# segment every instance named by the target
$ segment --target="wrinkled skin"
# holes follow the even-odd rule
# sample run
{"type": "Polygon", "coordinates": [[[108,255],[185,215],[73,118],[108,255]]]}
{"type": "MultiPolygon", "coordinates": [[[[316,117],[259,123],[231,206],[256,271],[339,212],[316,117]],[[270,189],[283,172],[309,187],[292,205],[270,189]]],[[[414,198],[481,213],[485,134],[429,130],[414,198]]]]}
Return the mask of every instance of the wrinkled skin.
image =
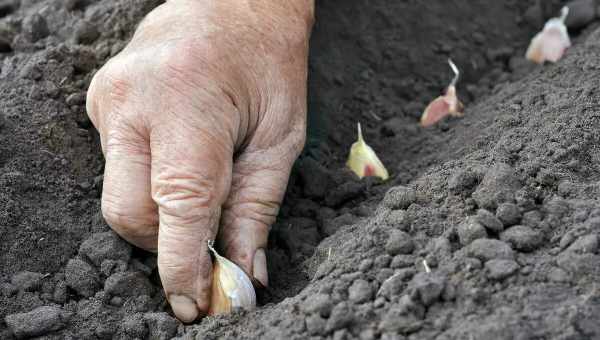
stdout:
{"type": "Polygon", "coordinates": [[[212,265],[206,241],[216,239],[220,252],[265,286],[268,282],[265,252],[269,227],[275,220],[292,165],[303,147],[305,138],[308,40],[313,20],[313,0],[223,0],[215,1],[171,0],[151,12],[141,23],[132,40],[122,52],[107,63],[94,77],[88,92],[87,111],[99,133],[106,162],[102,200],[103,215],[110,226],[125,239],[137,246],[158,253],[158,267],[164,290],[176,316],[184,322],[190,322],[205,314],[209,307],[212,265]]]}

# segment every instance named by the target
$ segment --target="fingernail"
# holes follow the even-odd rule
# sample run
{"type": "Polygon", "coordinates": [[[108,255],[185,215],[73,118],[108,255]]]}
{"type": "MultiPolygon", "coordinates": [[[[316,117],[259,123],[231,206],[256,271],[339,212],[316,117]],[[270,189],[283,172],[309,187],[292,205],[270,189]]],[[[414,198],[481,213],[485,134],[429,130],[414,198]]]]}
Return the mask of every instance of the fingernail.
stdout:
{"type": "Polygon", "coordinates": [[[253,277],[259,281],[264,287],[268,287],[268,275],[267,268],[266,255],[264,249],[261,248],[255,251],[253,262],[253,277]]]}
{"type": "Polygon", "coordinates": [[[198,314],[198,310],[194,301],[187,296],[181,295],[172,294],[169,299],[172,309],[174,313],[178,319],[185,323],[189,323],[193,321],[197,318],[198,314]]]}

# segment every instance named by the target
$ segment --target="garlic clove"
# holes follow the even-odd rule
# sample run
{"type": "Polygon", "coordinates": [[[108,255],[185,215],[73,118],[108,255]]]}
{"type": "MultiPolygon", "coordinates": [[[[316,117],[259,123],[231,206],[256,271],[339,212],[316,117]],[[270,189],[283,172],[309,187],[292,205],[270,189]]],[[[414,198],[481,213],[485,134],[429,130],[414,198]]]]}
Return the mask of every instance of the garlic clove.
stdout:
{"type": "Polygon", "coordinates": [[[456,117],[460,117],[464,115],[463,111],[464,107],[461,101],[458,99],[456,91],[456,84],[459,78],[460,72],[454,63],[449,58],[448,62],[455,75],[443,96],[439,96],[428,105],[421,116],[421,124],[424,128],[433,125],[445,117],[449,115],[456,117]]]}
{"type": "Polygon", "coordinates": [[[553,18],[547,21],[542,31],[536,34],[532,40],[526,52],[526,58],[536,63],[541,64],[547,61],[552,62],[556,62],[561,59],[565,52],[571,45],[569,35],[566,27],[564,23],[569,13],[569,8],[566,6],[561,9],[561,16],[558,18],[553,18]]]}
{"type": "Polygon", "coordinates": [[[209,242],[209,249],[213,254],[215,258],[213,265],[213,276],[211,293],[211,302],[208,313],[210,315],[228,314],[237,309],[243,309],[250,310],[256,308],[256,295],[249,277],[242,269],[235,264],[224,257],[219,255],[209,242]]]}
{"type": "Polygon", "coordinates": [[[346,165],[360,178],[371,176],[378,177],[386,181],[389,177],[389,173],[372,148],[368,145],[366,143],[363,138],[360,123],[358,123],[358,139],[351,147],[349,156],[346,165]]]}

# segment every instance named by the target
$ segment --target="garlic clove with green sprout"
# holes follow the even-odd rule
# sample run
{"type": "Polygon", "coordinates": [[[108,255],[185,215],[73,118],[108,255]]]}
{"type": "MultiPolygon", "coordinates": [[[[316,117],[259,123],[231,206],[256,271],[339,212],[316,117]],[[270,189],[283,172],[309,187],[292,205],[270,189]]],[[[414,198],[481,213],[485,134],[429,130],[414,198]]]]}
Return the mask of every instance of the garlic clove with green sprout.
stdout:
{"type": "Polygon", "coordinates": [[[358,123],[358,139],[351,147],[349,156],[346,165],[360,178],[371,176],[378,177],[386,181],[389,177],[389,173],[372,148],[368,145],[366,143],[363,138],[360,123],[358,123]]]}
{"type": "Polygon", "coordinates": [[[213,263],[213,274],[211,294],[211,301],[208,313],[210,315],[228,314],[235,310],[240,309],[250,310],[256,308],[256,294],[251,281],[247,274],[238,266],[224,257],[219,255],[213,247],[210,241],[208,246],[215,259],[213,263]]]}

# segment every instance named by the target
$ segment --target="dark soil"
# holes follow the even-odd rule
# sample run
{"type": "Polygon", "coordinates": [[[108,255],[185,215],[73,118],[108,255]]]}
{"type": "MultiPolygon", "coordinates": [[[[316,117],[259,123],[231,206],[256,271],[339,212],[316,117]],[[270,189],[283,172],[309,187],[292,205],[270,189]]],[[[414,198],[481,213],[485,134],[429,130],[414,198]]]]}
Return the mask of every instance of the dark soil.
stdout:
{"type": "Polygon", "coordinates": [[[185,328],[174,319],[161,291],[154,256],[129,246],[108,229],[99,212],[103,165],[97,135],[85,114],[85,91],[95,71],[126,44],[138,21],[161,1],[27,0],[0,0],[0,289],[0,338],[81,339],[210,339],[215,338],[454,339],[600,339],[600,257],[598,253],[600,226],[600,85],[600,29],[595,29],[594,1],[577,0],[571,24],[575,45],[558,64],[535,67],[522,59],[529,40],[548,17],[558,12],[560,1],[375,1],[342,0],[317,1],[317,22],[311,43],[309,143],[292,176],[281,214],[271,233],[269,254],[270,289],[259,292],[261,305],[256,311],[206,319],[185,328]],[[465,74],[457,89],[467,108],[464,119],[447,119],[429,130],[418,127],[421,110],[445,88],[451,76],[446,61],[450,56],[465,74]],[[371,179],[359,180],[343,168],[348,149],[356,137],[356,122],[361,121],[366,138],[393,175],[386,183],[371,179]]]}

